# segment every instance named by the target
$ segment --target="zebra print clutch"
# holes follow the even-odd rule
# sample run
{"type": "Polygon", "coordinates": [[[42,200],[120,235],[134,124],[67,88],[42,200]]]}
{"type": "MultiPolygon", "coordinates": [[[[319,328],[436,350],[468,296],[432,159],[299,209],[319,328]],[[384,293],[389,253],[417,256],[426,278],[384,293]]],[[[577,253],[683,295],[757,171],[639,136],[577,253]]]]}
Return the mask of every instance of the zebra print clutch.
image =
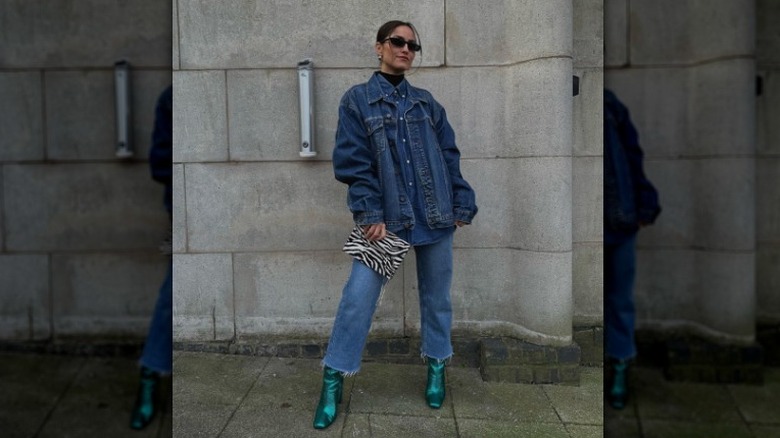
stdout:
{"type": "Polygon", "coordinates": [[[348,238],[343,248],[343,251],[390,280],[393,276],[403,260],[410,247],[408,243],[396,235],[388,231],[387,235],[384,239],[377,241],[371,241],[365,238],[361,229],[359,226],[355,226],[348,238]]]}

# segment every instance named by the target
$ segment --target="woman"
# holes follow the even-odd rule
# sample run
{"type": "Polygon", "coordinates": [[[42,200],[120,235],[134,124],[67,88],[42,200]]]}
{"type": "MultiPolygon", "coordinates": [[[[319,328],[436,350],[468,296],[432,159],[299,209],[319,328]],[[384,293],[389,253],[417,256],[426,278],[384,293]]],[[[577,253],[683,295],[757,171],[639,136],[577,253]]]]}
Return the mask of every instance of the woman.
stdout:
{"type": "MultiPolygon", "coordinates": [[[[421,355],[428,365],[428,381],[425,394],[429,407],[440,408],[445,396],[444,362],[452,356],[450,287],[452,274],[452,242],[455,228],[469,224],[477,212],[474,192],[461,175],[459,167],[460,154],[455,144],[455,137],[444,110],[428,91],[411,86],[404,77],[421,48],[418,34],[411,22],[391,21],[380,26],[374,47],[381,67],[367,82],[353,87],[345,93],[340,103],[333,162],[336,179],[348,185],[348,204],[355,222],[368,240],[381,240],[391,231],[411,244],[416,251],[421,320],[421,355]]],[[[343,386],[343,376],[357,373],[379,295],[385,281],[383,276],[354,259],[351,274],[344,288],[325,358],[321,398],[315,414],[314,427],[320,429],[327,427],[335,420],[343,386]]]]}

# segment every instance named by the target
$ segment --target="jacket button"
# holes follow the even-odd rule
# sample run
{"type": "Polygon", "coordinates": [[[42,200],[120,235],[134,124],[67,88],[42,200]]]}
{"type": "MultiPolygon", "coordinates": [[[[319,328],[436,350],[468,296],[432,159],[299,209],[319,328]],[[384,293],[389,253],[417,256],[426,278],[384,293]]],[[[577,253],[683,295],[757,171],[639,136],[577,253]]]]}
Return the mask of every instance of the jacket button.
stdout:
{"type": "Polygon", "coordinates": [[[405,202],[406,200],[407,199],[403,196],[400,196],[399,199],[400,202],[405,202]]]}

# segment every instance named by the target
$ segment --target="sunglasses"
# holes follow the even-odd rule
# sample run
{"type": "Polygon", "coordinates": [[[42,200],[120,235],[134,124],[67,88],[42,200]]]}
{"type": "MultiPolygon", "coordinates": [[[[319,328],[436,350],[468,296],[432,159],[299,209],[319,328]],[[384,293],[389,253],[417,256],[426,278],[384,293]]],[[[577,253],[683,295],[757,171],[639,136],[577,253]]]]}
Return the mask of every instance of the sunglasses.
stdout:
{"type": "Polygon", "coordinates": [[[382,43],[389,41],[393,46],[399,48],[403,48],[406,44],[411,52],[416,52],[420,51],[422,47],[413,40],[407,41],[402,38],[398,37],[387,37],[382,43]]]}

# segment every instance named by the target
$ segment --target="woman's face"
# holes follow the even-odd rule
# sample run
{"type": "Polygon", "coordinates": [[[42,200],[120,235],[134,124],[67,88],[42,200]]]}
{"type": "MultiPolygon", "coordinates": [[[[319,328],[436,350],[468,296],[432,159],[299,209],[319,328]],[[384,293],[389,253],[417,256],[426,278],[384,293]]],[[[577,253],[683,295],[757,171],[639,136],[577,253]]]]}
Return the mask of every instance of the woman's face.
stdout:
{"type": "Polygon", "coordinates": [[[395,28],[388,36],[384,42],[377,42],[375,46],[377,55],[381,56],[381,60],[380,71],[392,74],[402,74],[411,68],[415,56],[415,52],[411,51],[406,43],[402,48],[393,46],[387,38],[392,37],[402,38],[403,40],[416,42],[415,34],[410,27],[401,25],[395,28]]]}

